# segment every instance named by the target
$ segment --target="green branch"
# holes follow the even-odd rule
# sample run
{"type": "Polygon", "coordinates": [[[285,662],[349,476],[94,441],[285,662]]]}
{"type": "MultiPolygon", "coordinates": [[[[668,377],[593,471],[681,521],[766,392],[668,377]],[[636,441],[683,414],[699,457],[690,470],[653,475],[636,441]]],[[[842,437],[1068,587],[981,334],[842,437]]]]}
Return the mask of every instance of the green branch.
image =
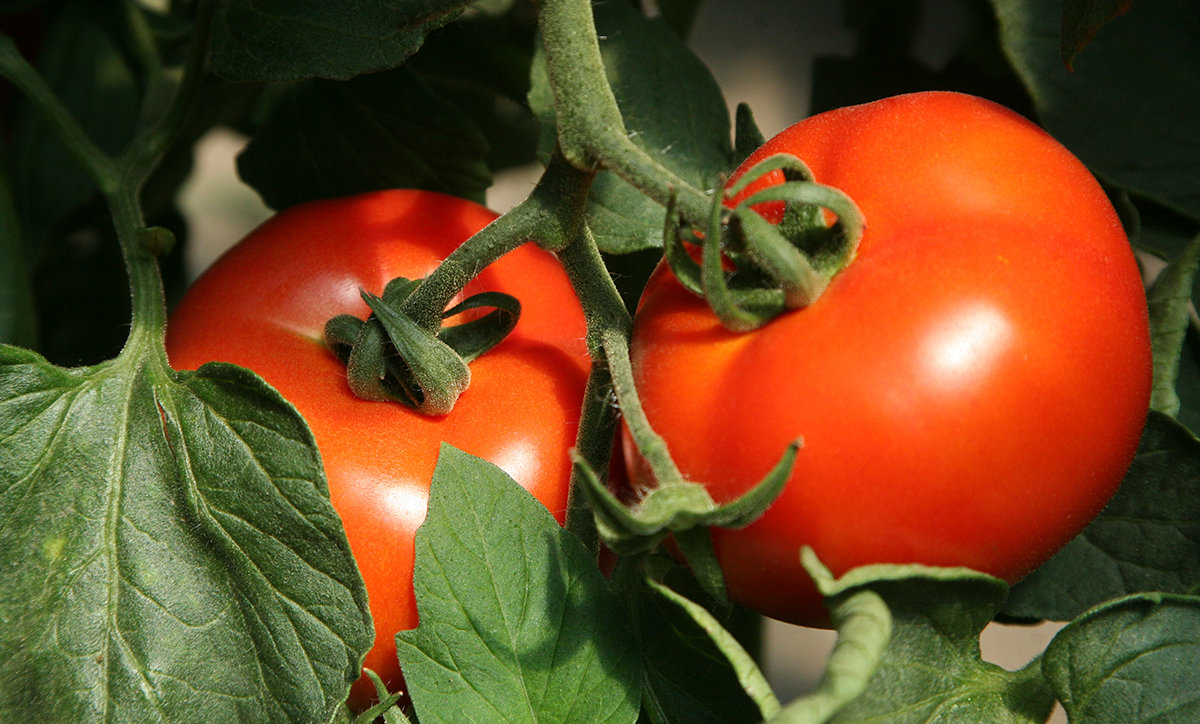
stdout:
{"type": "Polygon", "coordinates": [[[684,181],[635,144],[630,138],[615,97],[606,77],[589,0],[542,0],[539,4],[539,27],[544,46],[547,68],[557,119],[559,144],[566,159],[579,169],[604,168],[614,172],[636,188],[665,206],[676,195],[679,210],[687,220],[698,223],[707,219],[710,201],[707,195],[684,181]]]}
{"type": "Polygon", "coordinates": [[[149,176],[182,130],[196,92],[205,75],[211,31],[217,4],[215,0],[203,0],[197,7],[189,53],[177,77],[163,68],[153,43],[140,12],[131,10],[141,21],[130,20],[143,39],[143,62],[160,71],[151,77],[143,108],[139,132],[122,155],[121,160],[128,170],[128,176],[140,186],[149,176]]]}
{"type": "Polygon", "coordinates": [[[143,100],[139,129],[119,158],[108,157],[94,142],[44,80],[22,56],[11,38],[0,34],[0,71],[25,95],[91,177],[108,205],[129,277],[132,300],[132,326],[126,349],[156,350],[166,364],[161,336],[166,320],[165,296],[155,256],[161,251],[163,234],[147,233],[139,197],[142,188],[181,129],[195,91],[203,77],[207,58],[209,33],[216,6],[215,0],[206,0],[198,5],[190,55],[181,69],[172,70],[163,66],[151,33],[140,10],[130,6],[127,21],[137,55],[149,77],[147,94],[143,100]]]}

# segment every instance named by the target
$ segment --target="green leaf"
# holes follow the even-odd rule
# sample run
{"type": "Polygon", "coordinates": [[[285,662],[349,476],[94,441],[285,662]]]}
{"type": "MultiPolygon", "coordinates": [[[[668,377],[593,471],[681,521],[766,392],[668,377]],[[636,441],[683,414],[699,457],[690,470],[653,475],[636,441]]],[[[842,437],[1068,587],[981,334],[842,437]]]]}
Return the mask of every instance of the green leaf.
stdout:
{"type": "Polygon", "coordinates": [[[444,444],[433,479],[427,519],[417,533],[414,581],[420,621],[418,628],[397,634],[398,655],[421,723],[471,721],[633,722],[637,719],[639,693],[636,642],[619,599],[611,591],[580,540],[561,529],[547,510],[497,467],[444,444]]]}
{"type": "Polygon", "coordinates": [[[265,124],[238,158],[238,172],[275,210],[310,200],[391,188],[416,188],[437,191],[481,201],[492,180],[484,159],[488,144],[471,119],[453,105],[433,93],[416,74],[405,68],[342,82],[316,80],[294,85],[282,92],[265,124]]]}
{"type": "MultiPolygon", "coordinates": [[[[663,20],[647,18],[626,3],[610,2],[595,5],[594,13],[607,75],[632,140],[681,178],[701,189],[713,189],[719,177],[733,166],[730,119],[721,91],[709,71],[663,20]]],[[[588,223],[603,252],[624,253],[660,246],[665,209],[609,172],[600,172],[591,190],[588,223]]],[[[554,143],[554,110],[543,57],[540,51],[533,65],[530,103],[543,126],[542,150],[547,153],[554,143]]]]}
{"type": "Polygon", "coordinates": [[[1075,57],[1092,41],[1101,27],[1117,16],[1127,12],[1132,5],[1133,0],[1064,0],[1062,7],[1062,16],[1060,49],[1063,62],[1071,69],[1075,57]]]}
{"type": "Polygon", "coordinates": [[[842,592],[863,586],[881,595],[893,614],[893,633],[881,663],[866,691],[831,720],[836,722],[881,721],[892,723],[942,721],[965,722],[1045,722],[1055,700],[1035,667],[1012,673],[980,659],[979,635],[1003,600],[1008,587],[1000,580],[964,569],[934,569],[917,566],[870,566],[853,570],[837,581],[842,592]]]}
{"type": "Polygon", "coordinates": [[[1076,60],[1073,73],[1061,61],[1059,41],[1062,5],[1060,0],[992,0],[1000,21],[1003,45],[1014,66],[1031,92],[1039,115],[1048,130],[1076,154],[1099,176],[1115,185],[1152,198],[1193,218],[1200,218],[1200,140],[1194,130],[1200,126],[1200,94],[1179,90],[1200,86],[1200,37],[1194,30],[1200,23],[1200,4],[1183,2],[1139,2],[1116,22],[1109,24],[1076,60]]]}
{"type": "Polygon", "coordinates": [[[1186,248],[1183,254],[1160,273],[1148,295],[1152,336],[1154,379],[1150,408],[1174,417],[1180,411],[1180,400],[1176,390],[1181,355],[1190,323],[1190,305],[1197,268],[1200,263],[1200,234],[1186,248]]]}
{"type": "Polygon", "coordinates": [[[1106,508],[1083,532],[1043,566],[1013,588],[1003,610],[1006,615],[1026,619],[1070,620],[1092,606],[1113,598],[1144,591],[1192,593],[1200,589],[1200,440],[1165,414],[1150,413],[1138,453],[1120,489],[1106,508]]]}
{"type": "Polygon", "coordinates": [[[836,581],[829,570],[818,560],[810,547],[804,547],[801,552],[802,561],[825,598],[834,626],[838,632],[837,642],[827,661],[820,682],[813,692],[792,702],[772,720],[778,724],[824,722],[862,694],[878,669],[891,636],[893,622],[890,610],[879,595],[869,589],[836,581]]]}
{"type": "Polygon", "coordinates": [[[1200,598],[1185,596],[1142,595],[1118,600],[1087,613],[1059,632],[1046,650],[1043,669],[1072,722],[1134,724],[1141,722],[1200,722],[1200,598]]]}
{"type": "Polygon", "coordinates": [[[140,355],[132,345],[117,360],[92,368],[62,369],[29,351],[0,346],[0,621],[0,720],[18,720],[36,712],[40,721],[243,721],[324,722],[340,707],[373,639],[365,593],[340,522],[331,505],[312,435],[293,407],[252,373],[229,365],[207,365],[196,373],[172,373],[159,354],[140,355]]]}
{"type": "Polygon", "coordinates": [[[21,234],[11,193],[2,168],[0,168],[0,260],[4,260],[0,265],[0,342],[27,347],[35,346],[37,333],[32,291],[30,285],[30,271],[25,262],[24,241],[21,234]]]}
{"type": "Polygon", "coordinates": [[[427,33],[454,19],[470,0],[374,0],[351,3],[322,0],[231,0],[221,4],[213,29],[212,71],[225,79],[236,81],[279,81],[315,78],[346,79],[357,75],[396,68],[419,49],[427,33]]]}
{"type": "Polygon", "coordinates": [[[635,561],[652,562],[656,569],[672,564],[668,561],[638,557],[621,559],[613,576],[628,608],[630,619],[638,632],[643,672],[643,705],[651,721],[726,724],[758,722],[777,712],[779,704],[760,670],[747,652],[708,610],[656,579],[675,569],[657,570],[652,578],[635,561]]]}
{"type": "Polygon", "coordinates": [[[409,60],[409,66],[417,71],[435,93],[451,102],[472,118],[488,141],[487,166],[493,171],[534,163],[539,135],[539,127],[526,103],[535,44],[536,18],[523,3],[516,11],[498,15],[475,12],[444,28],[429,37],[419,53],[409,60]]]}

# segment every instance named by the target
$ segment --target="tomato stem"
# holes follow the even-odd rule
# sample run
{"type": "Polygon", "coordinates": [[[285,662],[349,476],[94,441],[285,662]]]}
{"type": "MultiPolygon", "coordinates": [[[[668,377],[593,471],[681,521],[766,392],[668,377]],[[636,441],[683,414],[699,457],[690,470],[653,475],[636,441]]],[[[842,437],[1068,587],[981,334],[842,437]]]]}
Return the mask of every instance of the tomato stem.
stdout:
{"type": "Polygon", "coordinates": [[[144,234],[145,222],[140,200],[141,189],[181,129],[196,88],[203,75],[208,49],[208,37],[216,7],[216,0],[206,0],[198,5],[192,45],[178,84],[168,79],[140,11],[131,7],[128,19],[132,33],[137,37],[138,56],[151,72],[152,86],[144,98],[139,129],[120,156],[114,158],[102,152],[34,68],[21,55],[10,37],[0,34],[0,74],[10,79],[47,121],[71,153],[91,177],[109,207],[128,274],[132,298],[132,324],[126,350],[138,350],[134,354],[154,350],[165,366],[166,359],[162,336],[166,321],[166,301],[156,257],[163,249],[162,234],[144,234]],[[140,338],[150,341],[147,345],[135,344],[140,338]]]}
{"type": "Polygon", "coordinates": [[[640,148],[631,140],[606,74],[600,51],[590,0],[542,0],[538,4],[539,28],[545,52],[547,71],[557,118],[558,140],[565,158],[578,169],[593,170],[602,167],[612,171],[647,195],[665,206],[673,194],[677,194],[680,212],[688,221],[699,222],[707,217],[709,197],[680,178],[640,148]]]}
{"type": "MultiPolygon", "coordinates": [[[[578,238],[560,251],[560,259],[583,307],[588,329],[588,347],[592,362],[582,407],[576,450],[601,479],[606,479],[620,414],[614,394],[611,372],[603,346],[603,337],[608,334],[627,339],[632,332],[632,320],[606,268],[588,227],[583,225],[578,238]]],[[[569,496],[568,527],[590,544],[595,544],[596,534],[593,517],[587,508],[581,486],[579,466],[574,466],[569,496]]]]}
{"type": "Polygon", "coordinates": [[[574,239],[583,220],[583,210],[593,174],[575,169],[556,153],[551,159],[530,196],[465,241],[449,255],[421,282],[404,303],[403,311],[420,326],[431,332],[437,332],[447,306],[480,271],[514,249],[531,240],[552,251],[567,245],[574,239]]]}

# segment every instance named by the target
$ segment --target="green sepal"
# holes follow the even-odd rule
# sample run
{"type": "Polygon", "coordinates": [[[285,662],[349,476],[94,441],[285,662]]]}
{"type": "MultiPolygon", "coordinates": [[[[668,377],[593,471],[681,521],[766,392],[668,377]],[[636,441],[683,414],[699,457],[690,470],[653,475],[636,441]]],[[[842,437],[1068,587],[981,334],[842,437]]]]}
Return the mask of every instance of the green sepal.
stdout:
{"type": "Polygon", "coordinates": [[[747,304],[744,295],[740,295],[729,285],[725,265],[725,256],[722,250],[723,226],[720,220],[724,211],[723,197],[719,194],[714,198],[708,233],[703,240],[700,268],[700,276],[704,295],[714,313],[726,328],[739,332],[751,331],[761,326],[784,310],[783,295],[779,295],[777,303],[755,310],[747,304]]]}
{"type": "Polygon", "coordinates": [[[730,185],[726,191],[727,197],[735,197],[756,181],[775,171],[780,171],[790,180],[812,181],[815,177],[811,170],[802,160],[795,156],[781,153],[770,156],[757,163],[730,185]]]}
{"type": "Polygon", "coordinates": [[[747,256],[777,284],[783,293],[783,306],[790,309],[803,308],[816,300],[829,284],[830,278],[820,273],[803,253],[788,240],[775,226],[749,207],[743,206],[734,211],[734,218],[744,232],[747,256]]]}
{"type": "Polygon", "coordinates": [[[404,696],[404,692],[389,692],[385,684],[375,671],[364,667],[364,672],[371,681],[376,691],[377,703],[357,716],[354,720],[354,724],[371,724],[382,717],[384,724],[410,724],[410,720],[401,710],[397,704],[404,696]]]}
{"type": "Polygon", "coordinates": [[[663,252],[665,261],[680,284],[689,291],[698,296],[703,296],[700,266],[686,249],[682,236],[684,232],[680,225],[680,219],[676,209],[676,198],[673,194],[667,206],[663,236],[663,252]]]}
{"type": "Polygon", "coordinates": [[[734,153],[736,162],[740,163],[765,143],[765,138],[760,129],[749,105],[743,102],[737,105],[735,113],[735,142],[734,153]]]}
{"type": "Polygon", "coordinates": [[[788,154],[775,154],[757,164],[722,193],[715,194],[705,232],[682,230],[673,205],[669,205],[663,233],[664,258],[681,284],[691,292],[704,297],[722,324],[732,331],[744,332],[759,328],[784,311],[806,307],[817,300],[835,276],[854,259],[865,225],[861,212],[849,196],[835,188],[816,183],[811,171],[801,160],[788,154]],[[771,174],[780,173],[786,181],[755,191],[730,210],[725,206],[728,199],[736,198],[757,181],[771,174]],[[769,221],[759,212],[762,204],[783,204],[783,215],[777,224],[769,221]],[[700,245],[699,263],[684,245],[688,242],[700,245]],[[826,210],[837,216],[832,226],[826,222],[826,210]]]}
{"type": "Polygon", "coordinates": [[[517,323],[521,312],[520,301],[513,296],[499,292],[483,292],[471,296],[445,313],[442,318],[448,318],[468,310],[489,307],[494,310],[481,317],[458,325],[443,327],[438,334],[439,338],[453,349],[467,362],[474,360],[501,342],[513,329],[517,323]]]}
{"type": "Polygon", "coordinates": [[[729,528],[745,527],[761,516],[782,491],[789,479],[800,441],[790,444],[780,460],[762,480],[738,498],[723,504],[717,504],[702,484],[684,480],[661,481],[633,506],[626,506],[602,482],[580,454],[572,450],[572,459],[582,481],[582,490],[587,497],[596,519],[597,529],[606,544],[616,553],[626,555],[649,551],[668,535],[710,526],[729,528]]]}
{"type": "Polygon", "coordinates": [[[739,210],[766,202],[785,202],[789,211],[796,210],[802,221],[786,216],[778,228],[809,260],[814,268],[830,279],[849,264],[854,258],[865,227],[864,217],[852,199],[839,189],[810,181],[791,181],[759,190],[742,201],[739,210]],[[821,209],[828,209],[838,217],[834,226],[826,226],[821,209]]]}
{"type": "MultiPolygon", "coordinates": [[[[404,364],[400,369],[387,365],[390,379],[401,386],[416,410],[431,416],[447,415],[470,382],[470,370],[466,362],[454,349],[421,327],[396,306],[381,298],[364,291],[360,294],[386,333],[391,347],[404,364]]],[[[373,352],[371,362],[373,371],[379,369],[373,352]]]]}
{"type": "Polygon", "coordinates": [[[435,334],[421,327],[404,312],[403,304],[421,282],[398,277],[389,282],[379,297],[362,290],[361,295],[372,312],[365,321],[349,315],[339,315],[330,319],[325,326],[325,345],[347,365],[347,382],[356,396],[369,401],[397,401],[426,415],[437,416],[448,414],[471,380],[468,362],[479,357],[504,339],[517,323],[522,308],[517,298],[498,292],[485,292],[474,295],[444,312],[442,318],[449,318],[469,310],[490,307],[493,311],[464,323],[441,328],[435,334]]]}

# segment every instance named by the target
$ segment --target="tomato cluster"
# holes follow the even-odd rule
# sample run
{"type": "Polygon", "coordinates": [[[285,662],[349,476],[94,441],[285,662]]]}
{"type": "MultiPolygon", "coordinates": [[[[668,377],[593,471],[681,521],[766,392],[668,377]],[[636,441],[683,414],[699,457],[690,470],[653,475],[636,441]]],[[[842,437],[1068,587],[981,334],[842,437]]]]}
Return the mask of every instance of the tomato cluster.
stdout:
{"type": "MultiPolygon", "coordinates": [[[[788,312],[750,334],[727,331],[704,300],[682,287],[664,264],[650,277],[637,311],[630,355],[645,412],[686,477],[705,484],[718,503],[735,499],[773,466],[791,440],[804,440],[787,487],[761,518],[741,530],[713,530],[713,540],[733,599],[775,618],[819,626],[826,617],[819,597],[799,561],[799,548],[809,545],[836,575],[863,564],[886,562],[970,567],[1014,582],[1042,563],[1088,523],[1115,491],[1136,449],[1149,401],[1150,359],[1146,303],[1138,267],[1109,199],[1081,163],[1034,124],[987,101],[950,92],[903,96],[813,116],[768,141],[735,172],[732,182],[762,158],[785,151],[804,160],[818,182],[839,188],[855,200],[867,223],[855,259],[811,306],[788,312]]],[[[431,419],[396,403],[363,402],[349,391],[344,368],[322,342],[325,322],[337,314],[368,315],[359,289],[378,294],[393,277],[420,278],[496,215],[473,203],[427,192],[389,191],[300,205],[277,215],[232,249],[196,282],[170,319],[167,343],[172,364],[189,369],[214,359],[251,367],[280,391],[308,420],[322,455],[332,497],[367,585],[378,638],[365,663],[396,688],[400,680],[393,635],[418,623],[412,584],[414,532],[423,520],[438,448],[444,441],[500,465],[562,520],[571,470],[567,452],[575,438],[588,367],[583,312],[559,263],[533,246],[522,247],[481,272],[463,294],[494,289],[518,297],[524,311],[512,335],[472,364],[471,385],[448,416],[431,419]]],[[[652,486],[631,440],[624,445],[633,485],[652,486]]],[[[353,702],[361,708],[372,692],[360,680],[353,702]]]]}
{"type": "MultiPolygon", "coordinates": [[[[857,202],[867,225],[855,259],[811,306],[786,313],[757,331],[743,335],[725,330],[703,300],[685,290],[663,264],[653,274],[639,303],[631,352],[638,388],[649,419],[686,477],[705,484],[718,503],[735,498],[769,471],[792,439],[804,442],[786,489],[764,516],[745,529],[712,531],[732,598],[775,618],[813,625],[826,619],[820,599],[798,560],[800,546],[809,545],[836,575],[860,565],[886,562],[969,567],[1015,582],[1048,558],[1093,519],[1114,492],[1133,457],[1147,413],[1151,365],[1146,302],[1138,266],[1109,199],[1081,162],[1034,124],[990,102],[961,94],[924,92],[819,114],[786,129],[749,157],[732,178],[770,155],[786,152],[805,160],[818,182],[839,188],[857,202]]],[[[636,477],[645,470],[634,453],[629,462],[635,485],[653,485],[636,477]]]]}
{"type": "MultiPolygon", "coordinates": [[[[414,536],[425,515],[430,483],[442,441],[497,464],[524,486],[563,522],[571,468],[567,450],[574,442],[588,366],[583,313],[562,268],[551,255],[527,244],[484,270],[463,292],[500,291],[518,297],[524,310],[515,328],[499,345],[471,364],[471,385],[448,416],[432,419],[396,403],[366,402],[351,394],[344,367],[323,343],[325,321],[338,314],[368,315],[360,288],[378,295],[392,277],[422,278],[463,241],[496,218],[494,213],[472,202],[428,192],[397,190],[298,205],[278,214],[232,248],[196,281],[173,313],[168,326],[167,349],[173,366],[189,370],[209,361],[231,362],[254,370],[296,406],[311,426],[323,461],[334,507],[343,519],[352,551],[365,579],[377,640],[364,662],[395,690],[401,685],[394,633],[417,626],[417,612],[413,590],[414,536]]],[[[365,678],[356,685],[351,703],[360,710],[375,693],[365,678]]]]}

